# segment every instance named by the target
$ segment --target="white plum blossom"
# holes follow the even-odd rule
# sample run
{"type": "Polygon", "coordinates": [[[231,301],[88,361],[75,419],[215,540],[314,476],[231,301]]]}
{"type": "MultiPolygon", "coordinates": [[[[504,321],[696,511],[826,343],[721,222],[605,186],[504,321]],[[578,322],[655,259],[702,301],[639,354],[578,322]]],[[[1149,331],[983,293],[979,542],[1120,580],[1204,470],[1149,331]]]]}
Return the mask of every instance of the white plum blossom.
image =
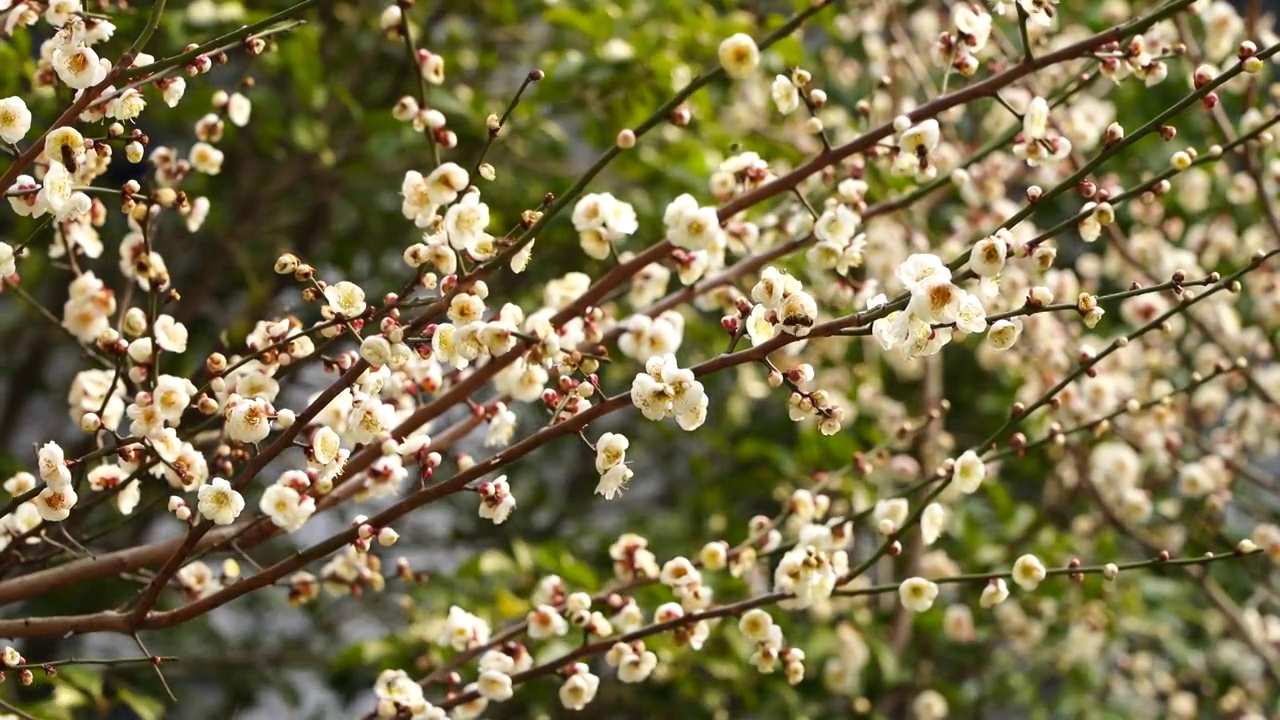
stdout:
{"type": "Polygon", "coordinates": [[[72,478],[66,462],[63,449],[55,442],[50,441],[44,444],[37,453],[39,474],[42,480],[51,487],[58,488],[70,487],[72,478]]]}
{"type": "Polygon", "coordinates": [[[510,491],[510,487],[504,475],[490,482],[484,483],[480,486],[481,502],[479,508],[479,516],[492,521],[495,525],[504,523],[516,506],[516,500],[510,491]]]}
{"type": "Polygon", "coordinates": [[[490,626],[486,621],[456,605],[451,607],[444,625],[437,639],[438,644],[461,651],[487,643],[490,636],[490,626]]]}
{"type": "Polygon", "coordinates": [[[985,464],[974,450],[967,450],[960,457],[956,459],[952,474],[952,481],[964,494],[971,494],[977,491],[985,478],[986,473],[985,464]]]}
{"type": "Polygon", "coordinates": [[[700,207],[695,199],[688,193],[679,196],[668,205],[664,213],[664,223],[669,241],[677,247],[692,251],[708,250],[722,233],[716,208],[712,206],[700,207]]]}
{"type": "Polygon", "coordinates": [[[718,50],[718,55],[721,66],[729,77],[736,79],[744,79],[751,76],[760,62],[760,54],[759,49],[754,40],[748,35],[738,32],[722,41],[718,50]]]}
{"type": "Polygon", "coordinates": [[[15,96],[0,99],[0,141],[10,144],[15,144],[24,138],[31,128],[32,120],[32,115],[22,98],[15,96]]]}
{"type": "Polygon", "coordinates": [[[926,182],[937,175],[935,152],[940,142],[941,132],[937,119],[930,118],[912,127],[908,119],[906,128],[902,130],[898,140],[898,153],[892,169],[897,174],[913,176],[917,182],[926,182]]]}
{"type": "Polygon", "coordinates": [[[288,532],[294,532],[301,528],[315,511],[316,507],[314,498],[301,495],[296,489],[285,484],[278,483],[272,485],[264,492],[259,505],[260,510],[271,519],[272,523],[288,532]]]}
{"type": "Polygon", "coordinates": [[[912,577],[902,582],[898,589],[901,602],[904,607],[914,612],[925,612],[931,608],[938,594],[939,589],[936,583],[921,577],[912,577]]]}
{"type": "Polygon", "coordinates": [[[558,693],[561,703],[566,709],[579,711],[585,708],[595,697],[599,687],[599,677],[589,672],[588,666],[584,663],[574,663],[570,670],[571,674],[561,686],[558,693]]]}
{"type": "Polygon", "coordinates": [[[457,250],[471,251],[481,244],[490,220],[490,213],[487,204],[481,202],[479,192],[467,192],[462,199],[450,207],[445,213],[443,226],[450,246],[457,250]]]}
{"type": "Polygon", "coordinates": [[[1027,15],[1029,20],[1037,25],[1047,28],[1052,25],[1058,0],[1017,0],[1018,4],[1027,15]]]}
{"type": "Polygon", "coordinates": [[[232,94],[227,98],[226,109],[227,117],[234,126],[238,127],[244,127],[248,124],[252,108],[251,101],[241,93],[237,92],[232,94]]]}
{"type": "Polygon", "coordinates": [[[1049,106],[1045,98],[1037,96],[1030,101],[1023,115],[1023,135],[1029,141],[1041,140],[1046,138],[1049,130],[1049,106]]]}
{"type": "Polygon", "coordinates": [[[527,614],[528,633],[529,637],[535,639],[542,639],[562,636],[566,634],[569,628],[568,622],[555,608],[541,603],[527,614]]]}
{"type": "Polygon", "coordinates": [[[614,244],[635,233],[638,228],[637,216],[633,207],[628,203],[619,200],[609,193],[593,193],[584,196],[577,201],[572,216],[572,221],[575,229],[579,234],[582,247],[588,256],[598,260],[608,257],[614,244]]]}
{"type": "Polygon", "coordinates": [[[55,49],[51,61],[53,67],[59,79],[69,87],[80,90],[95,86],[104,80],[107,72],[95,51],[88,46],[80,45],[76,47],[55,49]]]}
{"type": "Polygon", "coordinates": [[[327,307],[337,316],[343,318],[354,318],[363,315],[367,307],[365,300],[365,291],[358,285],[348,281],[340,281],[324,288],[323,293],[328,304],[327,307]]]}
{"type": "Polygon", "coordinates": [[[984,278],[990,278],[998,276],[1003,269],[1005,264],[1008,248],[1003,239],[997,235],[983,238],[973,245],[969,258],[969,268],[977,275],[984,278]]]}
{"type": "Polygon", "coordinates": [[[938,503],[930,503],[921,514],[920,525],[923,543],[927,546],[931,545],[938,539],[945,530],[950,514],[946,507],[938,503]]]}
{"type": "Polygon", "coordinates": [[[597,442],[596,470],[602,476],[595,492],[611,500],[625,487],[626,483],[634,474],[625,464],[625,454],[630,442],[624,435],[609,432],[602,435],[597,442]]]}
{"type": "Polygon", "coordinates": [[[261,398],[245,398],[233,393],[228,400],[224,412],[226,433],[229,439],[236,442],[255,444],[266,438],[270,434],[272,410],[269,403],[261,398]]]}
{"type": "Polygon", "coordinates": [[[800,103],[799,91],[788,76],[780,74],[775,77],[771,87],[771,97],[776,107],[780,113],[785,115],[791,113],[799,107],[800,103]]]}
{"type": "Polygon", "coordinates": [[[192,147],[189,154],[189,159],[191,166],[200,172],[210,175],[218,175],[221,171],[225,157],[223,152],[207,142],[197,142],[192,147]]]}
{"type": "Polygon", "coordinates": [[[209,484],[200,488],[198,495],[198,508],[202,516],[218,525],[228,525],[234,522],[246,505],[243,496],[231,486],[229,482],[222,478],[214,478],[209,484]]]}
{"type": "Polygon", "coordinates": [[[1047,576],[1046,568],[1036,556],[1031,554],[1024,554],[1015,561],[1012,574],[1014,582],[1018,584],[1022,589],[1030,591],[1035,589],[1047,576]]]}
{"type": "Polygon", "coordinates": [[[838,573],[830,557],[826,553],[808,546],[794,548],[785,554],[779,562],[774,575],[774,591],[793,594],[793,598],[780,602],[780,606],[789,609],[801,609],[808,608],[831,597],[837,579],[838,573]]]}
{"type": "Polygon", "coordinates": [[[160,314],[156,319],[153,325],[153,333],[157,345],[163,350],[174,353],[182,353],[186,351],[188,340],[188,329],[169,314],[160,314]]]}
{"type": "Polygon", "coordinates": [[[67,519],[78,498],[74,489],[69,484],[64,486],[49,486],[44,488],[35,499],[35,506],[41,518],[47,522],[60,522],[67,519]]]}
{"type": "Polygon", "coordinates": [[[1023,325],[1022,318],[1016,317],[998,320],[990,325],[987,334],[988,341],[996,350],[1006,350],[1012,347],[1017,341],[1022,331],[1023,325]]]}
{"type": "Polygon", "coordinates": [[[679,368],[673,355],[650,358],[646,364],[646,372],[638,374],[633,381],[630,394],[633,403],[647,419],[658,421],[673,415],[681,428],[687,431],[695,430],[705,422],[709,402],[702,383],[696,380],[692,370],[679,368]]]}

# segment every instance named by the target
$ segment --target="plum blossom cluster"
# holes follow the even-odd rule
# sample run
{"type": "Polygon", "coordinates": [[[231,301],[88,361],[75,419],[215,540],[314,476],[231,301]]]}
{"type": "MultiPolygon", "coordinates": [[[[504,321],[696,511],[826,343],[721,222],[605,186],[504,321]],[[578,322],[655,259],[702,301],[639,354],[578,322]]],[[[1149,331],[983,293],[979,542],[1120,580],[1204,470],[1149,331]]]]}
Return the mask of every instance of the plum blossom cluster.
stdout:
{"type": "Polygon", "coordinates": [[[673,416],[680,427],[687,431],[694,431],[706,421],[709,401],[702,383],[696,379],[692,370],[679,368],[674,355],[669,355],[651,357],[646,361],[645,372],[636,375],[631,387],[630,395],[632,402],[648,420],[657,421],[673,416]]]}
{"type": "Polygon", "coordinates": [[[746,315],[746,331],[753,345],[761,345],[782,334],[800,337],[806,336],[817,321],[817,301],[804,289],[803,284],[797,277],[771,266],[764,269],[751,291],[751,299],[755,302],[746,315]]]}
{"type": "MultiPolygon", "coordinates": [[[[1043,587],[1096,575],[1114,581],[1121,565],[1047,567],[1031,546],[1058,532],[1094,553],[1135,546],[1162,562],[1206,563],[1204,523],[1223,535],[1245,534],[1226,507],[1243,496],[1251,462],[1280,452],[1274,433],[1280,373],[1268,362],[1280,295],[1265,228],[1239,228],[1207,198],[1274,209],[1273,109],[1251,108],[1240,119],[1222,112],[1221,98],[1255,96],[1226,82],[1266,68],[1237,13],[1214,3],[1199,22],[1219,33],[1194,50],[1165,10],[1102,37],[1062,26],[1055,0],[998,3],[993,13],[971,2],[905,19],[923,47],[882,41],[905,21],[875,8],[832,21],[831,33],[864,47],[866,63],[825,62],[830,86],[744,33],[719,43],[720,71],[690,81],[689,94],[722,77],[734,82],[724,117],[740,119],[755,150],[705,151],[710,205],[679,189],[665,206],[586,189],[603,163],[564,197],[550,193],[514,214],[477,186],[498,176],[484,157],[466,166],[439,157],[460,142],[431,97],[445,82],[445,56],[418,46],[408,3],[389,5],[378,22],[412,63],[419,95],[401,98],[388,114],[423,135],[433,161],[398,180],[408,284],[388,293],[287,252],[273,266],[303,301],[298,313],[253,320],[241,351],[213,351],[166,308],[182,299],[153,235],[161,216],[198,231],[211,206],[183,188],[192,175],[235,175],[223,135],[248,124],[253,106],[240,92],[216,91],[187,148],[155,147],[137,124],[149,107],[176,106],[217,57],[198,51],[170,63],[139,52],[120,68],[97,52],[115,28],[74,1],[4,3],[6,33],[43,20],[53,28],[40,48],[33,87],[65,87],[80,111],[32,141],[33,113],[21,97],[0,98],[0,139],[14,149],[5,192],[15,215],[50,221],[53,238],[45,252],[71,274],[61,315],[49,315],[94,366],[75,375],[66,403],[89,448],[72,459],[53,441],[37,450],[38,476],[19,471],[3,484],[14,505],[0,521],[0,550],[53,542],[43,526],[90,512],[76,494],[87,487],[128,516],[154,480],[185,535],[175,547],[223,553],[302,529],[318,514],[361,502],[386,500],[327,539],[257,571],[260,585],[285,587],[291,604],[417,583],[407,559],[385,564],[380,552],[400,539],[390,524],[424,504],[465,491],[488,532],[507,533],[517,502],[506,466],[555,437],[577,433],[592,450],[594,493],[613,501],[626,492],[648,425],[586,437],[590,424],[619,409],[698,431],[712,412],[705,375],[735,367],[734,389],[715,398],[727,428],[751,425],[750,403],[786,385],[790,420],[816,419],[818,434],[855,443],[850,464],[801,487],[778,483],[779,515],[751,517],[738,544],[725,541],[723,516],[706,522],[713,538],[689,556],[628,531],[607,548],[616,582],[600,591],[543,576],[512,628],[494,628],[460,598],[428,631],[450,694],[428,702],[429,681],[386,669],[373,685],[377,718],[476,718],[512,698],[524,677],[558,674],[560,705],[579,712],[599,696],[603,673],[626,685],[663,679],[663,642],[703,651],[721,618],[734,618],[745,664],[795,685],[807,681],[801,630],[784,633],[767,606],[820,618],[851,617],[833,632],[821,681],[852,697],[872,654],[862,634],[878,626],[870,595],[897,595],[903,623],[938,606],[948,640],[973,642],[976,603],[1017,650],[1040,643],[1057,607],[1043,587]],[[1101,163],[1147,134],[1173,141],[1173,114],[1126,132],[1106,91],[1130,75],[1149,86],[1165,80],[1192,53],[1215,63],[1190,70],[1186,107],[1217,113],[1225,147],[1176,150],[1159,179],[1101,163]],[[1063,506],[1005,548],[970,536],[1004,518],[1020,459],[1043,451],[1045,499],[1063,506]],[[941,360],[981,333],[971,352],[984,388],[1013,398],[1010,408],[972,407],[972,428],[938,421],[949,402],[941,360]],[[536,235],[553,242],[562,209],[582,251],[603,276],[562,267],[524,303],[509,278],[530,266],[536,235]],[[145,177],[105,189],[103,181],[115,157],[150,165],[145,177]],[[729,350],[699,348],[705,317],[720,317],[729,350]],[[1055,203],[1079,212],[1049,229],[1036,226],[1039,209],[1055,203]],[[110,237],[106,192],[119,199],[121,238],[110,237]],[[119,276],[108,277],[100,261],[114,243],[119,276]],[[922,403],[893,396],[923,380],[922,403]],[[662,240],[637,248],[643,222],[662,240]],[[173,374],[201,348],[192,377],[173,374]],[[311,367],[337,379],[317,391],[311,367]],[[998,414],[994,435],[969,437],[998,414]],[[858,100],[840,108],[826,89],[858,100]],[[774,149],[780,136],[804,159],[774,149]],[[903,89],[908,65],[919,88],[903,89]],[[1022,57],[1005,52],[1017,34],[1022,57]]],[[[220,602],[239,593],[240,565],[166,553],[165,571],[147,576],[128,633],[144,629],[172,580],[189,599],[220,602]]],[[[700,106],[683,102],[618,135],[606,162],[661,125],[678,139],[700,106]]],[[[1103,656],[1105,614],[1087,607],[1067,635],[1080,657],[1103,656]]],[[[1280,528],[1255,521],[1229,557],[1280,556],[1280,528]]],[[[19,264],[33,248],[0,242],[0,284],[22,289],[19,264]]],[[[918,717],[944,718],[947,700],[930,689],[911,701],[918,717]]],[[[1257,612],[1234,623],[1269,638],[1280,621],[1257,612]]],[[[511,111],[484,119],[490,142],[500,137],[511,111]]],[[[816,2],[783,28],[789,31],[833,3],[816,2]]],[[[250,33],[233,38],[253,55],[266,45],[250,33]]]]}
{"type": "Polygon", "coordinates": [[[952,28],[941,32],[930,49],[930,56],[936,64],[951,67],[962,76],[970,77],[977,73],[980,66],[980,56],[984,54],[991,36],[993,25],[993,17],[983,9],[965,4],[956,4],[952,12],[952,28]]]}
{"type": "Polygon", "coordinates": [[[980,298],[953,283],[951,271],[938,256],[930,254],[911,255],[897,270],[896,277],[911,295],[905,310],[895,310],[873,323],[872,332],[884,350],[901,350],[908,357],[923,357],[935,354],[951,341],[954,329],[966,333],[980,333],[987,330],[986,312],[980,298]]]}

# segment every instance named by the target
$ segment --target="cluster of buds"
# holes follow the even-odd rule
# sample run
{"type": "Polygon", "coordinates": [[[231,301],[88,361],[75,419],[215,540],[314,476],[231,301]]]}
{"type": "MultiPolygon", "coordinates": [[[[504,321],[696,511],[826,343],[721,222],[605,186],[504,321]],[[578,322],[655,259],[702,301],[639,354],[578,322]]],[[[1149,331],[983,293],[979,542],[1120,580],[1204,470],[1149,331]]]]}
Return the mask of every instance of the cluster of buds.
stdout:
{"type": "Polygon", "coordinates": [[[1100,58],[1100,72],[1111,81],[1118,83],[1131,73],[1149,87],[1156,85],[1163,81],[1168,76],[1168,65],[1159,57],[1186,49],[1181,47],[1171,48],[1166,53],[1154,53],[1148,48],[1146,39],[1141,35],[1136,35],[1129,43],[1122,53],[1119,43],[1111,43],[1103,46],[1099,51],[1105,55],[1100,58]]]}
{"type": "Polygon", "coordinates": [[[564,374],[558,380],[559,390],[552,388],[544,389],[541,396],[543,404],[552,414],[551,423],[557,423],[567,420],[588,410],[591,406],[589,399],[597,392],[599,385],[598,375],[592,373],[584,380],[579,380],[564,374]]]}
{"type": "Polygon", "coordinates": [[[569,624],[582,630],[586,635],[594,637],[606,637],[614,634],[613,624],[598,610],[592,610],[592,598],[587,593],[576,592],[571,594],[566,598],[563,616],[569,624]]]}
{"type": "Polygon", "coordinates": [[[956,4],[953,14],[954,32],[945,31],[940,34],[931,47],[931,56],[936,65],[949,65],[963,77],[972,77],[981,65],[976,56],[984,49],[990,37],[992,28],[992,17],[983,10],[975,10],[964,4],[956,4]]]}
{"type": "Polygon", "coordinates": [[[485,481],[476,486],[476,491],[480,495],[481,501],[479,512],[480,517],[491,520],[495,524],[500,524],[508,518],[516,506],[516,500],[510,491],[510,487],[504,475],[492,481],[485,481]]]}
{"type": "Polygon", "coordinates": [[[399,534],[391,527],[377,528],[368,523],[368,517],[359,514],[350,524],[357,529],[357,538],[351,543],[358,553],[367,553],[375,537],[380,546],[389,547],[399,539],[399,534]]]}
{"type": "Polygon", "coordinates": [[[1081,292],[1077,299],[1076,307],[1082,318],[1086,327],[1092,329],[1096,326],[1106,312],[1098,304],[1098,300],[1097,296],[1086,292],[1081,292]]]}
{"type": "Polygon", "coordinates": [[[186,503],[185,499],[177,495],[172,495],[168,501],[168,511],[173,514],[179,521],[186,522],[192,522],[193,514],[192,510],[186,503]]]}

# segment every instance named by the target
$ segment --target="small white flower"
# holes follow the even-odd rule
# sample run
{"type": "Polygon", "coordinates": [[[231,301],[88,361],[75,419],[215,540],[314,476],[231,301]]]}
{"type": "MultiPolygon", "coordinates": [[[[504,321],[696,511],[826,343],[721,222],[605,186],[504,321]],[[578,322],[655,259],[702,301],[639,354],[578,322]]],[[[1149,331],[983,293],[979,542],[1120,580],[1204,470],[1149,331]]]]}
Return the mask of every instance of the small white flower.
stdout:
{"type": "Polygon", "coordinates": [[[773,339],[779,331],[780,327],[769,319],[769,311],[764,305],[756,304],[752,309],[746,321],[746,327],[747,333],[751,340],[753,347],[758,346],[773,339]]]}
{"type": "Polygon", "coordinates": [[[69,22],[78,13],[82,10],[81,0],[52,0],[45,11],[44,18],[52,26],[61,28],[69,22]]]}
{"type": "Polygon", "coordinates": [[[185,93],[186,87],[186,83],[185,78],[179,77],[172,77],[163,81],[163,87],[162,98],[166,105],[171,108],[175,107],[179,104],[185,93]]]}
{"type": "Polygon", "coordinates": [[[106,75],[106,70],[103,66],[96,52],[87,46],[81,45],[77,47],[55,49],[51,59],[51,63],[60,80],[68,86],[77,90],[92,87],[103,81],[106,75]]]}
{"type": "Polygon", "coordinates": [[[73,488],[69,484],[64,487],[58,488],[51,486],[44,488],[35,500],[35,506],[41,518],[47,522],[60,522],[68,518],[71,508],[76,504],[78,497],[73,488]]]}
{"type": "Polygon", "coordinates": [[[950,513],[946,508],[938,503],[930,503],[923,512],[920,521],[922,540],[926,546],[931,545],[939,538],[946,528],[950,513]]]}
{"type": "Polygon", "coordinates": [[[482,494],[479,510],[479,516],[490,520],[496,525],[504,522],[516,508],[516,501],[511,492],[505,474],[488,484],[488,494],[482,494]]]}
{"type": "Polygon", "coordinates": [[[254,444],[264,439],[270,434],[271,428],[269,407],[266,401],[260,398],[243,398],[238,395],[233,394],[228,400],[224,413],[225,421],[225,428],[228,438],[234,442],[238,442],[254,444]]]}
{"type": "Polygon", "coordinates": [[[990,325],[987,335],[988,340],[993,347],[998,350],[1007,350],[1015,344],[1022,330],[1023,325],[1022,318],[1001,319],[990,325]]]}
{"type": "Polygon", "coordinates": [[[624,656],[617,664],[617,676],[620,682],[631,684],[643,682],[651,675],[657,664],[657,657],[654,652],[645,650],[641,652],[633,652],[624,656]]]}
{"type": "Polygon", "coordinates": [[[931,608],[939,592],[938,586],[933,582],[921,577],[912,577],[901,583],[899,587],[899,596],[904,607],[914,612],[924,612],[931,608]]]}
{"type": "Polygon", "coordinates": [[[1192,462],[1180,468],[1178,472],[1178,484],[1179,492],[1186,497],[1199,498],[1209,494],[1216,488],[1218,484],[1209,468],[1204,463],[1192,462]]]}
{"type": "Polygon", "coordinates": [[[834,590],[837,574],[830,557],[812,546],[797,546],[783,556],[775,570],[774,579],[774,592],[789,593],[795,597],[779,602],[779,606],[785,609],[802,609],[811,607],[828,599],[834,590]]]}
{"type": "Polygon", "coordinates": [[[830,242],[842,247],[852,240],[862,219],[845,204],[839,204],[824,211],[815,223],[814,228],[814,235],[819,241],[830,242]]]}
{"type": "Polygon", "coordinates": [[[799,291],[788,294],[784,299],[778,310],[780,326],[784,332],[801,337],[807,335],[815,323],[817,316],[817,304],[813,297],[804,291],[799,291]]]}
{"type": "Polygon", "coordinates": [[[126,485],[122,490],[117,493],[114,499],[117,509],[122,515],[131,515],[136,508],[141,499],[141,482],[138,480],[133,480],[126,485]]]}
{"type": "Polygon", "coordinates": [[[749,77],[759,64],[760,58],[759,50],[755,42],[749,35],[738,33],[727,38],[720,44],[718,52],[720,64],[728,76],[735,79],[743,79],[749,77]]]}
{"type": "Polygon", "coordinates": [[[1029,591],[1034,590],[1047,576],[1046,568],[1037,557],[1031,554],[1024,554],[1016,560],[1013,569],[1013,580],[1022,588],[1029,591]]]}
{"type": "Polygon", "coordinates": [[[513,695],[512,678],[504,672],[491,669],[482,671],[477,680],[477,691],[482,697],[494,702],[500,702],[510,699],[513,695]]]}
{"type": "Polygon", "coordinates": [[[49,168],[41,182],[41,187],[39,193],[39,201],[49,208],[55,215],[62,216],[66,213],[74,192],[74,180],[69,170],[59,162],[49,164],[49,168]]]}
{"type": "Polygon", "coordinates": [[[50,441],[43,445],[38,452],[38,466],[40,477],[49,486],[59,489],[69,487],[71,480],[70,472],[66,465],[65,456],[63,450],[56,442],[50,441]]]}
{"type": "Polygon", "coordinates": [[[260,501],[259,509],[272,520],[273,524],[290,532],[300,529],[316,510],[314,498],[308,497],[304,498],[298,491],[291,487],[277,483],[267,488],[260,501]]]}
{"type": "Polygon", "coordinates": [[[701,582],[701,576],[699,572],[687,558],[681,556],[672,559],[663,565],[659,578],[660,582],[672,588],[683,587],[701,582]]]}
{"type": "Polygon", "coordinates": [[[798,108],[800,103],[800,98],[798,90],[791,80],[786,75],[778,74],[771,87],[771,96],[779,112],[784,115],[792,112],[798,108]]]}
{"type": "Polygon", "coordinates": [[[977,275],[984,278],[996,277],[1004,268],[1008,249],[1002,238],[995,236],[989,236],[977,242],[971,251],[969,259],[969,267],[977,275]]]}
{"type": "Polygon", "coordinates": [[[450,246],[457,250],[470,250],[479,244],[490,221],[489,207],[479,199],[479,192],[471,192],[462,197],[461,201],[451,206],[445,214],[444,227],[450,246]]]}
{"type": "Polygon", "coordinates": [[[451,607],[445,623],[437,640],[440,645],[447,646],[459,651],[466,650],[487,643],[490,636],[490,627],[487,622],[475,615],[455,605],[451,607]]]}
{"type": "Polygon", "coordinates": [[[728,544],[723,541],[712,541],[705,544],[699,554],[699,560],[703,568],[709,571],[714,571],[721,570],[728,565],[728,544]]]}
{"type": "Polygon", "coordinates": [[[620,464],[610,468],[602,474],[594,493],[604,496],[606,500],[610,500],[620,494],[635,473],[625,465],[620,464]]]}
{"type": "Polygon", "coordinates": [[[1047,101],[1042,97],[1037,96],[1030,101],[1023,117],[1023,135],[1027,141],[1034,141],[1046,138],[1049,127],[1049,107],[1047,101]]]}
{"type": "Polygon", "coordinates": [[[392,357],[392,345],[385,336],[379,334],[366,337],[361,344],[359,350],[360,357],[376,368],[389,364],[392,357]]]}
{"type": "Polygon", "coordinates": [[[770,636],[771,630],[775,627],[773,619],[767,611],[755,607],[743,614],[739,621],[739,629],[747,639],[753,642],[765,642],[770,636]]]}
{"type": "Polygon", "coordinates": [[[984,48],[990,37],[992,26],[992,16],[980,10],[976,11],[966,4],[958,3],[954,6],[953,17],[953,22],[957,30],[962,36],[970,52],[976,54],[984,48]]]}
{"type": "Polygon", "coordinates": [[[969,333],[983,333],[987,328],[986,312],[979,297],[971,293],[963,293],[962,298],[955,322],[956,328],[961,331],[969,333]]]}
{"type": "Polygon", "coordinates": [[[586,707],[595,697],[599,686],[599,677],[588,672],[588,666],[583,663],[575,663],[572,669],[573,673],[562,685],[559,690],[559,698],[566,709],[578,711],[586,707]]]}
{"type": "Polygon", "coordinates": [[[135,120],[146,107],[146,101],[141,92],[135,88],[130,88],[120,92],[108,101],[106,109],[106,116],[124,122],[135,120]]]}
{"type": "Polygon", "coordinates": [[[233,125],[240,127],[246,126],[249,120],[252,108],[251,101],[241,93],[237,92],[230,95],[227,102],[226,109],[227,116],[233,125]]]}
{"type": "Polygon", "coordinates": [[[670,203],[664,213],[664,223],[667,229],[668,238],[673,245],[691,251],[706,250],[715,243],[721,232],[719,218],[715,207],[711,206],[699,207],[696,201],[691,195],[683,194],[670,203]]]}
{"type": "Polygon", "coordinates": [[[192,147],[189,154],[189,161],[192,167],[200,172],[210,175],[220,174],[224,160],[224,153],[212,145],[205,142],[197,142],[192,147]]]}
{"type": "Polygon", "coordinates": [[[951,281],[951,273],[945,263],[936,255],[924,253],[910,255],[896,270],[896,276],[908,290],[913,290],[920,285],[929,280],[951,281]]]}
{"type": "MultiPolygon", "coordinates": [[[[5,492],[14,497],[20,496],[36,488],[37,484],[35,477],[27,472],[18,472],[17,474],[5,480],[3,485],[5,492]]],[[[69,484],[70,480],[68,475],[67,481],[69,484]]]]}
{"type": "Polygon", "coordinates": [[[329,307],[338,316],[349,319],[361,316],[366,311],[365,292],[360,286],[348,281],[340,281],[334,284],[326,286],[323,292],[329,307]]]}
{"type": "Polygon", "coordinates": [[[214,478],[211,483],[200,488],[198,495],[198,509],[202,516],[218,525],[228,525],[234,522],[245,506],[244,498],[240,493],[233,489],[227,480],[220,478],[214,478]]]}
{"type": "Polygon", "coordinates": [[[14,96],[0,99],[0,141],[13,145],[23,139],[31,127],[32,116],[24,101],[19,97],[14,96]]]}
{"type": "Polygon", "coordinates": [[[960,490],[966,494],[971,494],[977,491],[985,478],[986,471],[984,463],[975,451],[967,450],[956,461],[953,469],[952,480],[960,490]]]}
{"type": "Polygon", "coordinates": [[[936,277],[931,277],[913,287],[907,311],[927,323],[953,323],[958,318],[964,291],[947,280],[936,277]]]}
{"type": "Polygon", "coordinates": [[[1046,28],[1052,25],[1056,7],[1058,0],[1017,0],[1018,3],[1027,14],[1029,21],[1046,28]]]}
{"type": "Polygon", "coordinates": [[[877,501],[873,508],[872,517],[878,527],[890,528],[890,534],[897,531],[905,522],[909,514],[909,501],[904,498],[888,498],[877,501]]]}
{"type": "Polygon", "coordinates": [[[540,639],[563,636],[568,630],[568,622],[555,608],[549,605],[541,604],[527,614],[528,636],[533,639],[540,639]]]}
{"type": "Polygon", "coordinates": [[[174,353],[182,353],[186,351],[188,340],[188,329],[169,314],[162,314],[157,317],[153,326],[153,332],[157,344],[163,350],[174,353]]]}
{"type": "Polygon", "coordinates": [[[984,588],[980,598],[980,605],[984,608],[990,608],[1003,602],[1009,597],[1009,591],[1007,585],[1002,578],[997,578],[987,584],[984,588]]]}

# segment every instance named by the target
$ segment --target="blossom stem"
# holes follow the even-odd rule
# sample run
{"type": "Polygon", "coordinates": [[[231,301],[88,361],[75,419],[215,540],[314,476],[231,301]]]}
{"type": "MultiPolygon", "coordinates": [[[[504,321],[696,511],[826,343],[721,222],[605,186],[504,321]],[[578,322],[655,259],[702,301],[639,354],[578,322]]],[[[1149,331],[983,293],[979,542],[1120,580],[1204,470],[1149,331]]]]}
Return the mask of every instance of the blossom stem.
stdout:
{"type": "MultiPolygon", "coordinates": [[[[617,643],[629,643],[706,620],[740,616],[748,610],[776,603],[791,597],[790,593],[772,592],[742,601],[688,614],[662,623],[656,623],[616,637],[608,638],[584,645],[554,660],[511,676],[512,683],[517,684],[553,674],[561,668],[588,657],[605,653],[617,643]]],[[[1159,566],[1177,567],[1202,566],[1225,560],[1237,560],[1260,554],[1260,549],[1245,553],[1208,554],[1200,557],[1172,558],[1160,557],[1114,565],[1119,571],[1155,568],[1159,566]]],[[[955,575],[932,580],[937,584],[959,584],[985,582],[994,579],[1007,579],[1013,576],[1012,571],[955,575]]],[[[898,590],[900,583],[888,583],[844,590],[836,589],[832,595],[847,597],[887,594],[898,590]]],[[[1099,575],[1110,572],[1106,565],[1072,567],[1068,566],[1046,569],[1046,576],[1099,575]]],[[[447,710],[477,698],[480,694],[474,690],[453,695],[435,706],[447,710]]]]}
{"type": "Polygon", "coordinates": [[[1034,62],[1034,58],[1028,25],[1029,17],[1027,12],[1020,3],[1015,3],[1017,10],[1020,37],[1023,51],[1023,63],[1030,63],[1034,62]]]}

